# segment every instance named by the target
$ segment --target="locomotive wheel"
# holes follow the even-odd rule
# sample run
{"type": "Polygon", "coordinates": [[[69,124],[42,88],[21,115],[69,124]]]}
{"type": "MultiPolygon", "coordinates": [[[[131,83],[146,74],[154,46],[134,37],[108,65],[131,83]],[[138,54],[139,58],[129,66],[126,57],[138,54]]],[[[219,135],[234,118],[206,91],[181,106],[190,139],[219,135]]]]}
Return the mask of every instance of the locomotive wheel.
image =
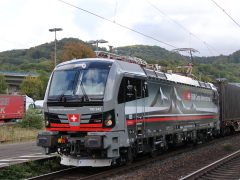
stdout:
{"type": "Polygon", "coordinates": [[[121,155],[120,157],[116,159],[116,164],[119,166],[123,165],[122,161],[123,162],[121,155]]]}
{"type": "Polygon", "coordinates": [[[155,150],[151,150],[150,152],[150,156],[151,158],[155,158],[158,154],[158,150],[156,148],[155,150]]]}
{"type": "Polygon", "coordinates": [[[168,151],[169,148],[167,143],[166,143],[162,150],[162,152],[164,152],[168,151]]]}
{"type": "Polygon", "coordinates": [[[221,135],[224,136],[230,135],[231,131],[230,127],[225,127],[227,128],[223,128],[221,132],[221,135]]]}
{"type": "Polygon", "coordinates": [[[205,137],[204,133],[199,132],[197,136],[198,140],[198,142],[203,144],[204,142],[205,144],[206,139],[206,135],[205,137]]]}
{"type": "Polygon", "coordinates": [[[134,158],[134,152],[132,148],[130,146],[127,150],[127,154],[126,152],[123,156],[125,166],[126,165],[130,165],[132,162],[134,158]]]}

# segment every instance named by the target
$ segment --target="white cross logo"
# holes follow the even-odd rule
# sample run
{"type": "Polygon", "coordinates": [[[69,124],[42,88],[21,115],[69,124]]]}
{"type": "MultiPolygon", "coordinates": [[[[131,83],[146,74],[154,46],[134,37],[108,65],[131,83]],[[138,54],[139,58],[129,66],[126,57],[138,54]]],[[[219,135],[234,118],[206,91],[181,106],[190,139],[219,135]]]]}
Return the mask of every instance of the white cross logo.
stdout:
{"type": "Polygon", "coordinates": [[[78,118],[73,115],[73,116],[71,117],[72,121],[76,122],[74,121],[78,118]]]}
{"type": "Polygon", "coordinates": [[[187,96],[189,100],[190,98],[191,100],[191,96],[189,92],[187,96]]]}
{"type": "Polygon", "coordinates": [[[79,122],[80,118],[80,115],[78,114],[68,114],[69,123],[70,122],[79,122]]]}

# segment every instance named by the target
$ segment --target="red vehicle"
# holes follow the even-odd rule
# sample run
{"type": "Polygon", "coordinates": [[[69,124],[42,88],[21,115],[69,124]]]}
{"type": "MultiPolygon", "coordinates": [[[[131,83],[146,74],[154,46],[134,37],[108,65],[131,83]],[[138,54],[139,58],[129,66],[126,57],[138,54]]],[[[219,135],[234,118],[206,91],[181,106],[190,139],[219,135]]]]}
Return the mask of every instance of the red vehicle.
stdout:
{"type": "Polygon", "coordinates": [[[8,95],[0,94],[0,121],[1,123],[8,122],[14,120],[23,118],[25,111],[28,109],[29,105],[33,103],[33,100],[25,95],[8,95]]]}

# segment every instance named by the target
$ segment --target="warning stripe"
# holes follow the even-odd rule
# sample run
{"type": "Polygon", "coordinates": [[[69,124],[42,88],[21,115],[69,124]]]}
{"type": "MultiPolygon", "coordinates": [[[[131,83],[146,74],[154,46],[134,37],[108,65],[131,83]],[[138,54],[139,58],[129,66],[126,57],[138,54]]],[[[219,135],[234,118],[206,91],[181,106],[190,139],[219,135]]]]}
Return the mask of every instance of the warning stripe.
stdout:
{"type": "Polygon", "coordinates": [[[135,123],[140,121],[141,122],[150,122],[165,121],[171,121],[186,120],[193,120],[200,119],[217,118],[217,116],[211,115],[207,116],[189,116],[181,117],[183,116],[179,117],[181,116],[169,117],[153,118],[142,119],[134,120],[127,120],[127,125],[134,125],[135,123]]]}
{"type": "Polygon", "coordinates": [[[109,131],[113,128],[81,128],[77,126],[72,126],[69,128],[46,128],[46,130],[53,131],[109,131]]]}
{"type": "MultiPolygon", "coordinates": [[[[102,127],[102,126],[101,122],[100,124],[80,124],[80,128],[86,127],[90,128],[95,127],[102,127]]],[[[68,124],[64,124],[50,123],[50,127],[72,127],[68,124]]]]}

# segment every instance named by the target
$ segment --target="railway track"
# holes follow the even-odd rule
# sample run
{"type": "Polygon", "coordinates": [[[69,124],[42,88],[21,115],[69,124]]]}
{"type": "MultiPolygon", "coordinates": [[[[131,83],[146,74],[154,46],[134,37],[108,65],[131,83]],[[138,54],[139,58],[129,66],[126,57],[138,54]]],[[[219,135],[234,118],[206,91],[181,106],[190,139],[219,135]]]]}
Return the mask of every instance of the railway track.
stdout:
{"type": "Polygon", "coordinates": [[[61,180],[71,178],[71,180],[78,179],[81,177],[81,180],[88,180],[105,179],[105,178],[131,170],[135,169],[139,167],[145,166],[148,164],[153,163],[157,161],[163,160],[172,156],[173,156],[192,150],[192,147],[187,147],[182,149],[181,149],[166,153],[167,154],[158,155],[157,157],[153,158],[146,158],[147,155],[136,159],[133,163],[127,166],[115,166],[100,168],[88,168],[87,172],[77,172],[83,167],[77,167],[71,168],[57,172],[46,174],[41,176],[35,177],[28,179],[29,180],[61,180]],[[93,172],[90,176],[89,174],[89,170],[93,172]]]}
{"type": "Polygon", "coordinates": [[[88,180],[99,179],[106,179],[107,177],[111,177],[118,174],[122,174],[137,169],[138,167],[142,167],[155,162],[161,161],[168,158],[184,153],[188,152],[192,150],[213,144],[219,142],[224,141],[238,135],[237,133],[236,135],[225,137],[220,139],[216,139],[193,147],[187,147],[179,149],[156,156],[158,157],[153,158],[149,158],[145,159],[141,158],[137,158],[131,165],[127,166],[117,166],[101,168],[93,168],[89,167],[84,169],[83,167],[76,167],[58,172],[56,172],[44,175],[37,177],[31,178],[31,180],[45,180],[49,179],[53,180],[56,179],[61,180],[65,180],[71,178],[71,180],[78,179],[88,180]]]}
{"type": "Polygon", "coordinates": [[[181,180],[193,180],[191,179],[198,180],[239,180],[240,178],[240,174],[239,170],[240,164],[240,151],[238,151],[234,153],[213,163],[194,172],[180,179],[181,180]]]}

